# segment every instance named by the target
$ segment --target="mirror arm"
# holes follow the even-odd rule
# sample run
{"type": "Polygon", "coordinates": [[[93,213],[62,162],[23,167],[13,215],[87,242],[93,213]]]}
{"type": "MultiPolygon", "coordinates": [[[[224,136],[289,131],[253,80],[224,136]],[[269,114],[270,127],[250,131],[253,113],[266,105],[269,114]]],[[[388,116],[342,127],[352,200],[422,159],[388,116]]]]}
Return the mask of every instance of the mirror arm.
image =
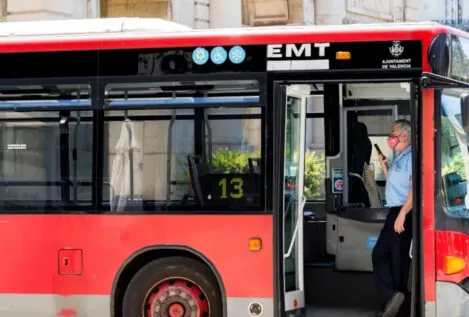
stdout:
{"type": "Polygon", "coordinates": [[[442,88],[440,89],[449,88],[469,88],[469,83],[457,80],[427,72],[422,72],[421,84],[424,89],[442,88]]]}

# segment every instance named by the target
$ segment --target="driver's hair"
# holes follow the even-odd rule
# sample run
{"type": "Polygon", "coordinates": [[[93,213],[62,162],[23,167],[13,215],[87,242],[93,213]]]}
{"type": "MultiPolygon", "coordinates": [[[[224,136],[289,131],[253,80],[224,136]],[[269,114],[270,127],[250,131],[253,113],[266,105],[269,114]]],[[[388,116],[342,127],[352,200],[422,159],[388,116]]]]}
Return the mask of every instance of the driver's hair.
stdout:
{"type": "Polygon", "coordinates": [[[394,121],[392,125],[393,127],[397,126],[401,131],[405,131],[409,137],[409,141],[410,141],[411,131],[411,123],[409,120],[403,119],[399,119],[395,121],[394,121]]]}

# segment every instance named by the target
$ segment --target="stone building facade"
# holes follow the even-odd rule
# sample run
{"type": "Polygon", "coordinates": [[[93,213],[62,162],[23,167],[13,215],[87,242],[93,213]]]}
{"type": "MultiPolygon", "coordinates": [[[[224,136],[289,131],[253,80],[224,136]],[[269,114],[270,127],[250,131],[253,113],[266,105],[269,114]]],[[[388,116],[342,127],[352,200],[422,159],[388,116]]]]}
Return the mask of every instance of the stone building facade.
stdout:
{"type": "Polygon", "coordinates": [[[4,21],[16,21],[75,18],[118,17],[156,17],[170,19],[194,28],[209,28],[274,25],[335,24],[405,21],[453,19],[458,16],[455,12],[459,10],[462,16],[469,16],[469,0],[0,0],[0,18],[4,21]]]}

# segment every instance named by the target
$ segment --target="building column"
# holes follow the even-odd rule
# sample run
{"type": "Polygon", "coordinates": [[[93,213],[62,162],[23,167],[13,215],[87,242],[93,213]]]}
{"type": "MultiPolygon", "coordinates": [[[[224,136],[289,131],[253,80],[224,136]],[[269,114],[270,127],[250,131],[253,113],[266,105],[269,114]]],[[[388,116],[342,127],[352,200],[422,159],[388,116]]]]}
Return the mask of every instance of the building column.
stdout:
{"type": "Polygon", "coordinates": [[[242,4],[241,0],[210,0],[210,28],[238,28],[242,27],[242,4]]]}
{"type": "Polygon", "coordinates": [[[351,1],[349,0],[316,0],[315,3],[316,17],[315,22],[319,25],[341,25],[345,16],[346,7],[346,3],[351,1]]]}
{"type": "Polygon", "coordinates": [[[313,0],[304,0],[303,3],[303,21],[305,25],[314,25],[316,24],[316,20],[315,1],[313,0]]]}
{"type": "MultiPolygon", "coordinates": [[[[191,28],[198,29],[206,29],[211,27],[210,15],[211,9],[211,5],[210,0],[171,0],[171,9],[172,13],[171,20],[174,22],[179,23],[191,28]]],[[[237,1],[235,0],[229,0],[232,1],[237,1]]]]}
{"type": "Polygon", "coordinates": [[[195,15],[195,11],[194,0],[171,0],[171,14],[172,12],[171,20],[174,22],[179,23],[191,28],[195,28],[195,21],[194,17],[195,15]]]}
{"type": "Polygon", "coordinates": [[[59,0],[37,1],[29,1],[7,0],[6,17],[5,21],[26,21],[43,20],[66,19],[78,19],[90,17],[89,9],[96,0],[59,0]]]}

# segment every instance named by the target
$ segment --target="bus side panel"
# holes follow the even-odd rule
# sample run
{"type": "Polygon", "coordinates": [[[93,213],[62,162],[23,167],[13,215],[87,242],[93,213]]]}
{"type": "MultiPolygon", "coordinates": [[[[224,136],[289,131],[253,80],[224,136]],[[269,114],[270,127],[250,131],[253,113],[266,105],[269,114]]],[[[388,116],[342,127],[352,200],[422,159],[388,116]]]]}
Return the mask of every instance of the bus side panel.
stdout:
{"type": "Polygon", "coordinates": [[[249,316],[247,307],[254,299],[263,305],[265,315],[270,316],[273,311],[273,272],[272,215],[241,216],[235,215],[89,215],[10,215],[0,217],[0,315],[8,313],[8,317],[23,316],[28,313],[38,317],[52,316],[103,317],[110,316],[110,298],[113,282],[120,267],[136,251],[152,245],[174,245],[187,246],[199,252],[212,262],[222,279],[227,297],[228,317],[249,316]],[[59,252],[69,253],[71,275],[59,274],[59,252]],[[256,252],[248,251],[248,240],[252,237],[261,237],[263,250],[256,252]]]}

